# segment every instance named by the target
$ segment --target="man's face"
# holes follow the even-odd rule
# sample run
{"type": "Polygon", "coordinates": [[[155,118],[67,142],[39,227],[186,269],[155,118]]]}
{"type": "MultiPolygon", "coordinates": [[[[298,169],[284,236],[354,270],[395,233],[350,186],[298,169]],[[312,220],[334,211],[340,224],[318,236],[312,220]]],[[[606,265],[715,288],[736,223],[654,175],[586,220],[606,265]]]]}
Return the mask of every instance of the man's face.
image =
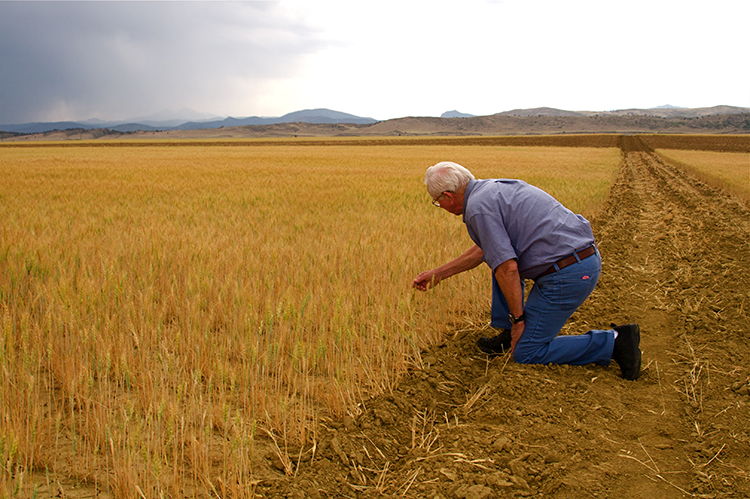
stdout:
{"type": "Polygon", "coordinates": [[[455,215],[461,215],[463,210],[463,196],[460,196],[453,192],[449,191],[445,191],[432,201],[434,205],[447,211],[455,215]]]}

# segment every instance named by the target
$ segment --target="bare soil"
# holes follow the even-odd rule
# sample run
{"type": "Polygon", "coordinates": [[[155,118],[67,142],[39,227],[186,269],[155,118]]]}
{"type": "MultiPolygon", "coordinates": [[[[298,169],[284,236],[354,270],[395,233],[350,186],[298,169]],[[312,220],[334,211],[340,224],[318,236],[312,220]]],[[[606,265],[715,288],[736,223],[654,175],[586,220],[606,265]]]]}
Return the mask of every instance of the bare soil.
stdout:
{"type": "Polygon", "coordinates": [[[422,368],[416,369],[391,393],[368,401],[358,416],[323,423],[316,445],[292,452],[292,477],[284,476],[282,463],[271,453],[257,463],[257,494],[266,497],[411,497],[473,499],[501,497],[626,497],[631,498],[748,497],[750,372],[748,311],[750,218],[745,207],[719,190],[707,186],[658,159],[638,137],[623,137],[623,165],[606,209],[593,222],[604,261],[603,276],[595,293],[571,320],[563,333],[577,334],[614,323],[639,322],[642,333],[643,368],[639,381],[623,381],[616,366],[532,366],[515,364],[510,356],[489,358],[475,350],[476,338],[493,333],[486,327],[458,327],[444,342],[422,353],[422,368]]]}

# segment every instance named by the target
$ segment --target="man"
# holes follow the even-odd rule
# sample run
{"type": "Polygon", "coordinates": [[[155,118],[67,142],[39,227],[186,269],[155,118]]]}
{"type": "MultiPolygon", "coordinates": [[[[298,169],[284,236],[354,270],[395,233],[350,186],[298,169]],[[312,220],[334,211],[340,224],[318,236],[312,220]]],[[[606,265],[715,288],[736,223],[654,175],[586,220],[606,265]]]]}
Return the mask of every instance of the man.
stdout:
{"type": "Polygon", "coordinates": [[[470,236],[475,245],[455,259],[437,268],[420,273],[413,282],[413,287],[423,291],[438,284],[441,280],[476,267],[484,261],[493,271],[491,325],[504,331],[493,338],[480,338],[477,343],[479,349],[490,355],[499,354],[510,348],[515,361],[521,363],[579,365],[593,363],[607,366],[613,358],[617,362],[625,379],[636,380],[640,374],[641,358],[639,325],[614,326],[609,330],[593,330],[581,335],[558,335],[563,325],[595,288],[601,271],[601,260],[589,222],[583,217],[573,213],[544,191],[519,180],[503,179],[476,180],[469,170],[453,162],[441,162],[429,168],[425,176],[425,183],[435,205],[455,215],[462,215],[470,236]],[[532,279],[534,284],[524,304],[524,279],[532,279]]]}

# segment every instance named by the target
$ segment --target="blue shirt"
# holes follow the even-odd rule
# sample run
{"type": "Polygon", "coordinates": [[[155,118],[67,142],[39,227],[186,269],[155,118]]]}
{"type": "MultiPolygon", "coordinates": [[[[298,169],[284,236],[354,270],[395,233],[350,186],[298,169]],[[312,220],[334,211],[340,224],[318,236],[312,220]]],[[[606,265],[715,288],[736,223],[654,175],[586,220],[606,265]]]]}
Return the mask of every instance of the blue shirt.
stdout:
{"type": "Polygon", "coordinates": [[[589,222],[583,217],[572,212],[546,192],[523,181],[510,179],[470,180],[464,194],[463,220],[473,241],[483,250],[485,262],[494,270],[501,264],[511,259],[517,259],[519,272],[522,278],[535,278],[557,261],[594,243],[594,236],[589,222]]]}

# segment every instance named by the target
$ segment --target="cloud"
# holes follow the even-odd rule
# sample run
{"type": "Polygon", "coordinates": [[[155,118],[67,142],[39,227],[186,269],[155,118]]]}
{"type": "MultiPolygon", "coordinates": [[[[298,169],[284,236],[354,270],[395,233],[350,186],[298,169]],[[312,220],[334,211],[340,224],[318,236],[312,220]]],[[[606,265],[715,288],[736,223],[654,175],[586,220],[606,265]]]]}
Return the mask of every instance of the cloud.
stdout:
{"type": "Polygon", "coordinates": [[[187,103],[228,109],[238,98],[243,100],[241,107],[254,102],[261,108],[266,81],[290,79],[296,75],[301,58],[315,50],[322,42],[317,33],[288,11],[271,2],[224,3],[218,2],[0,2],[0,122],[9,123],[14,121],[128,117],[150,113],[173,106],[182,107],[187,103]]]}
{"type": "Polygon", "coordinates": [[[321,27],[329,39],[338,41],[311,55],[303,84],[294,95],[305,94],[328,107],[380,119],[409,115],[436,116],[451,108],[474,114],[488,114],[516,108],[548,106],[574,110],[599,110],[652,106],[675,102],[683,106],[749,105],[745,82],[749,72],[739,59],[739,48],[745,44],[743,21],[750,12],[750,3],[718,0],[709,5],[696,1],[633,0],[626,4],[588,0],[511,0],[496,2],[465,0],[351,2],[318,0],[306,19],[313,25],[321,27]]]}
{"type": "Polygon", "coordinates": [[[747,84],[750,74],[744,61],[745,25],[750,9],[747,0],[715,0],[709,4],[690,0],[632,0],[626,4],[588,0],[381,0],[374,2],[343,0],[282,0],[243,2],[0,2],[0,123],[89,119],[124,119],[188,107],[200,112],[238,116],[277,116],[300,109],[324,107],[381,120],[410,115],[437,116],[450,108],[473,114],[490,114],[510,109],[546,106],[574,110],[601,110],[669,104],[692,107],[722,104],[750,106],[747,84]]]}

